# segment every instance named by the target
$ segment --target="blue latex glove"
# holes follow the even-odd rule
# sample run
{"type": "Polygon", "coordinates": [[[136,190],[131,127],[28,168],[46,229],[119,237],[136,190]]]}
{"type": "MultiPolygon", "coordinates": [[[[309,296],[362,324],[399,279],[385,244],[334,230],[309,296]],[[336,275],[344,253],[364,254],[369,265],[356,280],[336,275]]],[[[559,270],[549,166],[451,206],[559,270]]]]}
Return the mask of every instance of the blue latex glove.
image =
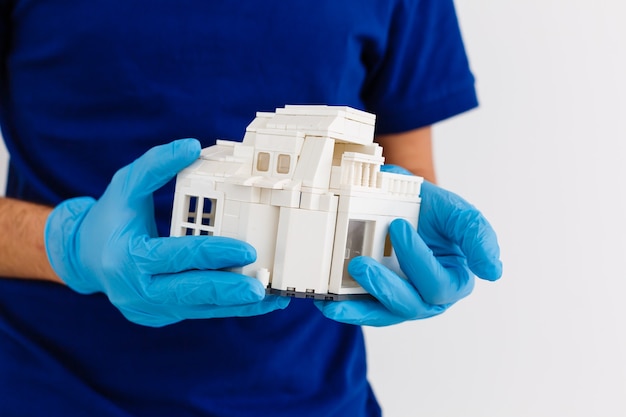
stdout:
{"type": "MultiPolygon", "coordinates": [[[[393,221],[389,228],[390,237],[401,268],[408,279],[404,279],[371,258],[365,257],[354,258],[349,264],[348,271],[376,300],[355,300],[335,302],[316,301],[317,306],[325,316],[338,321],[352,324],[382,326],[394,324],[409,320],[422,319],[440,314],[456,302],[471,293],[474,285],[474,275],[493,282],[501,277],[502,265],[499,259],[499,248],[495,232],[479,211],[459,196],[425,181],[421,190],[421,205],[417,233],[407,221],[399,219],[393,221]]],[[[411,175],[407,170],[393,166],[383,166],[384,171],[411,175]]]]}
{"type": "Polygon", "coordinates": [[[84,197],[67,200],[54,209],[47,220],[45,231],[45,245],[49,260],[55,272],[73,290],[85,294],[103,292],[128,320],[140,324],[158,327],[190,318],[207,318],[257,315],[286,307],[289,298],[265,296],[265,289],[259,280],[219,269],[246,265],[256,260],[256,251],[247,243],[228,238],[208,236],[158,237],[155,223],[152,193],[167,183],[180,171],[198,158],[202,147],[196,139],[184,139],[151,149],[131,164],[119,170],[99,200],[84,197]]]}

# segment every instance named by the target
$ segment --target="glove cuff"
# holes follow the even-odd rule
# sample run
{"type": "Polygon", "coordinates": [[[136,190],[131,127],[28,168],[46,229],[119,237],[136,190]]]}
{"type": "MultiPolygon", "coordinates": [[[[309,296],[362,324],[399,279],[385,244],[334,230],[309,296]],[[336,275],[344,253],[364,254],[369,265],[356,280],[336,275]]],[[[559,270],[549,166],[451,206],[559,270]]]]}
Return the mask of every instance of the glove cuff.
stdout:
{"type": "Polygon", "coordinates": [[[97,292],[98,288],[92,288],[80,275],[75,267],[76,245],[76,237],[79,227],[95,200],[89,197],[81,197],[67,200],[55,207],[46,220],[44,235],[45,250],[50,264],[55,273],[74,291],[84,294],[89,294],[97,292]]]}

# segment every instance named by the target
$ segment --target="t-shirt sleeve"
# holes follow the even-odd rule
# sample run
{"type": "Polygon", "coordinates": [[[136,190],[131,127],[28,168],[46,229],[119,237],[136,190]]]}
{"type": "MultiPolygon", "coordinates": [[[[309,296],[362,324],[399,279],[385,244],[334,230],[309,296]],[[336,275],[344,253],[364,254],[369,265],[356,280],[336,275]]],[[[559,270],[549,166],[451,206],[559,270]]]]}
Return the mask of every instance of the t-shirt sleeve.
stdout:
{"type": "Polygon", "coordinates": [[[377,61],[370,65],[370,76],[362,94],[368,110],[377,114],[377,132],[382,133],[402,132],[429,125],[478,106],[474,83],[474,78],[469,66],[454,6],[453,0],[404,0],[399,2],[393,13],[385,50],[377,61]]]}

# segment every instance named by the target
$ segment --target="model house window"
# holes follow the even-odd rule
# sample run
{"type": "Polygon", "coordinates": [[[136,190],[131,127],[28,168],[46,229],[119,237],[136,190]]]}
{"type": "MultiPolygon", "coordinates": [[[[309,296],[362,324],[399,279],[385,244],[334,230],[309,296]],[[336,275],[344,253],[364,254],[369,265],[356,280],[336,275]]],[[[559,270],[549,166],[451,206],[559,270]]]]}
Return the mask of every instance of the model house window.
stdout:
{"type": "Polygon", "coordinates": [[[291,156],[287,154],[279,154],[278,156],[277,167],[277,173],[282,174],[288,174],[290,170],[290,168],[291,156]]]}
{"type": "Polygon", "coordinates": [[[194,196],[186,196],[185,201],[184,210],[186,214],[186,222],[191,224],[195,223],[198,197],[194,196]]]}
{"type": "Polygon", "coordinates": [[[348,274],[348,266],[351,260],[358,256],[371,256],[371,246],[373,227],[373,221],[350,219],[348,225],[348,231],[347,235],[344,259],[344,271],[342,279],[342,287],[357,287],[359,284],[348,274]]]}
{"type": "Polygon", "coordinates": [[[257,158],[257,170],[262,172],[266,172],[269,170],[270,160],[270,154],[266,152],[259,152],[257,158]]]}
{"type": "Polygon", "coordinates": [[[384,251],[383,256],[386,257],[391,257],[392,255],[392,244],[390,239],[390,235],[388,232],[386,235],[384,247],[384,251]]]}
{"type": "Polygon", "coordinates": [[[183,208],[183,221],[181,225],[182,231],[181,235],[213,235],[215,230],[215,226],[217,199],[190,195],[186,195],[183,208]]]}

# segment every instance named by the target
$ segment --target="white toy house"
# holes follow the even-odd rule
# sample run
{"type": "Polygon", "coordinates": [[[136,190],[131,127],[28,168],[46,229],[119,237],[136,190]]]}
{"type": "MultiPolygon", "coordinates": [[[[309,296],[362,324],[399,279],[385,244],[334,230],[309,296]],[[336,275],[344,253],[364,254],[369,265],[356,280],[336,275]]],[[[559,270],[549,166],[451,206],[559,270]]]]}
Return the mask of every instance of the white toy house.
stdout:
{"type": "Polygon", "coordinates": [[[381,147],[373,141],[375,115],[347,107],[327,106],[287,106],[272,113],[258,113],[247,129],[242,142],[218,140],[214,146],[203,149],[199,160],[178,174],[171,226],[171,236],[198,235],[228,236],[246,241],[257,249],[257,261],[235,271],[263,280],[269,292],[290,296],[332,300],[348,298],[367,293],[347,274],[347,265],[352,258],[361,255],[371,256],[399,273],[398,265],[386,230],[394,218],[405,218],[416,227],[419,212],[421,177],[380,172],[384,160],[381,147]]]}

